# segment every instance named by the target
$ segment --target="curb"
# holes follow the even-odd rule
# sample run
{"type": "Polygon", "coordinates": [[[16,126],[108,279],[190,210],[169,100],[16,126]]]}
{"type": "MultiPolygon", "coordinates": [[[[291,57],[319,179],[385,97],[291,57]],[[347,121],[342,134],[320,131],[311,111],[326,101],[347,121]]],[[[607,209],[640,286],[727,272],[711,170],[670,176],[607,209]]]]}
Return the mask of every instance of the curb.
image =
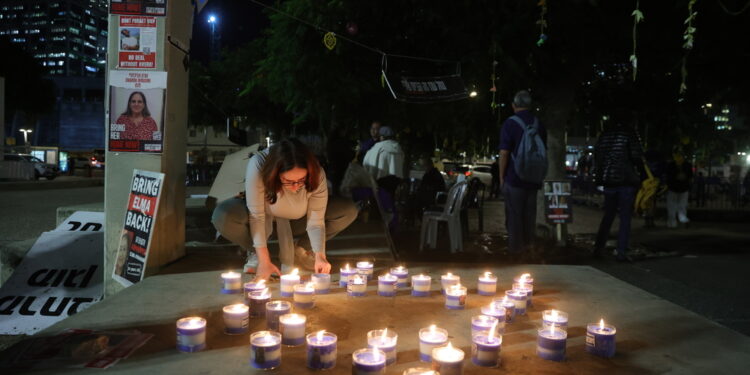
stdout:
{"type": "Polygon", "coordinates": [[[86,178],[88,179],[83,179],[56,181],[55,180],[49,181],[44,180],[28,181],[0,182],[0,191],[34,190],[42,190],[59,189],[104,186],[104,178],[86,178]]]}

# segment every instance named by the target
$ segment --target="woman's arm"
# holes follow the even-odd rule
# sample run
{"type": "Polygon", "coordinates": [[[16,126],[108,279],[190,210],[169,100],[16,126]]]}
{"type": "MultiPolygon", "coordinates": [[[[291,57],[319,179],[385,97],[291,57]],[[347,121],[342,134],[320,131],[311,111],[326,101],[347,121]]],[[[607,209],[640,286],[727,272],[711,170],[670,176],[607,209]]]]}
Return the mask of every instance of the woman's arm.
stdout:
{"type": "Polygon", "coordinates": [[[328,198],[328,189],[325,174],[321,169],[321,180],[318,187],[310,196],[308,201],[307,224],[306,228],[310,241],[312,249],[315,254],[315,272],[320,273],[329,273],[331,268],[330,264],[327,260],[325,254],[325,217],[328,198]]]}
{"type": "Polygon", "coordinates": [[[276,273],[280,275],[280,271],[271,261],[267,246],[266,218],[265,207],[265,188],[262,181],[260,169],[265,158],[265,154],[256,154],[248,161],[245,178],[245,197],[246,203],[249,213],[250,232],[259,263],[256,275],[256,279],[268,279],[272,273],[276,273]]]}

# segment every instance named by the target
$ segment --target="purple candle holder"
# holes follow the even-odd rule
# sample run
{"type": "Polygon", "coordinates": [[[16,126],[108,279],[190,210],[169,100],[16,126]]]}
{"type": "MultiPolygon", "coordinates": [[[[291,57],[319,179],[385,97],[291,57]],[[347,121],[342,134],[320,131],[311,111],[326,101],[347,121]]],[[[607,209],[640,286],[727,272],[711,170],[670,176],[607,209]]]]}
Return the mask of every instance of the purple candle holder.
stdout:
{"type": "Polygon", "coordinates": [[[190,353],[200,351],[204,349],[206,345],[206,319],[199,317],[189,317],[180,319],[176,323],[176,347],[178,351],[190,353]]]}
{"type": "Polygon", "coordinates": [[[614,356],[616,351],[616,328],[612,325],[602,323],[591,323],[587,325],[587,330],[585,350],[589,353],[606,358],[610,358],[614,356]]]}
{"type": "Polygon", "coordinates": [[[513,302],[515,307],[514,311],[515,315],[526,315],[527,299],[527,294],[525,291],[517,290],[509,290],[504,292],[508,300],[513,302]]]}
{"type": "Polygon", "coordinates": [[[279,331],[279,316],[284,315],[290,313],[292,306],[290,302],[278,300],[266,303],[266,322],[268,330],[279,331]]]}
{"type": "Polygon", "coordinates": [[[479,295],[488,296],[493,296],[496,294],[497,282],[497,277],[490,272],[486,272],[478,278],[477,291],[479,295]]]}
{"type": "Polygon", "coordinates": [[[396,293],[398,278],[394,275],[389,274],[385,274],[378,277],[378,295],[386,297],[395,297],[396,293]]]}
{"type": "Polygon", "coordinates": [[[395,276],[398,278],[397,287],[400,288],[406,288],[408,285],[409,270],[402,266],[397,266],[399,267],[394,267],[390,269],[390,274],[395,276]]]}
{"type": "Polygon", "coordinates": [[[373,330],[368,332],[367,336],[368,348],[377,348],[386,354],[386,365],[390,365],[396,362],[397,358],[397,348],[398,336],[396,332],[392,330],[384,329],[386,330],[373,330]]]}
{"type": "Polygon", "coordinates": [[[250,362],[252,367],[265,370],[277,368],[281,365],[281,336],[278,332],[266,331],[259,331],[252,334],[250,338],[251,350],[251,355],[250,362]]]}
{"type": "Polygon", "coordinates": [[[334,334],[329,332],[319,331],[321,332],[308,334],[306,338],[307,344],[307,367],[313,369],[330,369],[336,366],[337,348],[337,336],[334,334]]]}
{"type": "Polygon", "coordinates": [[[340,273],[339,286],[343,288],[347,287],[350,277],[358,273],[356,268],[349,268],[347,264],[344,268],[340,268],[340,273]]]}
{"type": "Polygon", "coordinates": [[[551,329],[539,329],[538,331],[537,350],[538,357],[548,360],[557,361],[561,361],[565,360],[566,348],[567,332],[562,330],[551,329]]]}
{"type": "Polygon", "coordinates": [[[352,375],[384,375],[386,366],[386,357],[384,352],[378,349],[371,349],[359,349],[352,354],[353,361],[352,370],[352,375]]]}
{"type": "Polygon", "coordinates": [[[251,317],[260,317],[265,315],[266,307],[266,303],[269,302],[271,295],[268,289],[262,289],[264,290],[250,292],[248,293],[249,307],[251,317]]]}
{"type": "Polygon", "coordinates": [[[311,279],[314,286],[315,292],[316,295],[324,294],[328,294],[330,290],[331,276],[328,274],[316,273],[311,276],[311,279]]]}
{"type": "Polygon", "coordinates": [[[500,362],[500,355],[502,340],[502,338],[495,335],[489,335],[489,331],[483,331],[473,335],[472,344],[472,362],[478,366],[487,367],[497,367],[500,362]]]}
{"type": "Polygon", "coordinates": [[[425,297],[429,296],[430,291],[431,287],[431,277],[426,275],[416,275],[411,277],[412,285],[412,290],[411,295],[417,297],[425,297]]]}
{"type": "Polygon", "coordinates": [[[448,338],[448,334],[447,330],[434,326],[420,329],[419,334],[419,338],[420,360],[424,362],[432,362],[432,350],[447,343],[448,338]]]}
{"type": "Polygon", "coordinates": [[[483,306],[480,311],[484,315],[493,317],[497,319],[497,333],[501,335],[505,333],[505,328],[507,316],[507,309],[500,304],[501,303],[493,302],[487,306],[483,306]]]}

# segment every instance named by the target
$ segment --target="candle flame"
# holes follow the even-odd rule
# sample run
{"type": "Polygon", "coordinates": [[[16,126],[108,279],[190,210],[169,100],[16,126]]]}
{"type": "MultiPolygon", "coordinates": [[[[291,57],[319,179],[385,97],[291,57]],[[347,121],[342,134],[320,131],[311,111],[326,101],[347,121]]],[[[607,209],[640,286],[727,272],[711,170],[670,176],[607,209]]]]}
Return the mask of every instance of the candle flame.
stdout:
{"type": "Polygon", "coordinates": [[[379,361],[379,349],[377,345],[373,345],[373,349],[372,347],[373,353],[373,360],[375,361],[379,361]]]}
{"type": "Polygon", "coordinates": [[[557,310],[553,310],[555,309],[551,310],[551,318],[553,321],[557,321],[558,319],[558,314],[557,310]]]}
{"type": "Polygon", "coordinates": [[[309,290],[314,289],[314,283],[312,282],[307,282],[305,285],[305,289],[309,290]]]}
{"type": "Polygon", "coordinates": [[[348,263],[346,265],[345,263],[344,269],[348,271],[349,269],[350,271],[350,267],[348,263]]]}
{"type": "Polygon", "coordinates": [[[264,288],[261,294],[262,297],[265,297],[270,295],[270,291],[269,288],[265,288],[265,290],[264,288]]]}
{"type": "Polygon", "coordinates": [[[453,276],[452,273],[449,272],[445,275],[449,278],[453,276]]]}
{"type": "Polygon", "coordinates": [[[396,267],[396,270],[401,271],[405,270],[404,269],[404,267],[403,266],[400,266],[396,267]]]}
{"type": "Polygon", "coordinates": [[[492,273],[490,272],[485,272],[484,275],[485,278],[490,278],[492,277],[492,273]]]}
{"type": "Polygon", "coordinates": [[[291,275],[298,275],[299,271],[296,267],[295,269],[292,270],[290,274],[291,275]]]}
{"type": "Polygon", "coordinates": [[[256,284],[257,287],[264,287],[265,285],[265,280],[263,279],[261,279],[257,281],[256,284]]]}
{"type": "Polygon", "coordinates": [[[446,347],[447,349],[452,350],[454,349],[450,341],[449,341],[446,347]]]}
{"type": "Polygon", "coordinates": [[[382,331],[381,338],[381,342],[385,342],[385,341],[387,337],[387,328],[386,328],[382,331]]]}
{"type": "Polygon", "coordinates": [[[504,304],[508,302],[508,297],[506,296],[504,296],[502,302],[504,304]]]}
{"type": "Polygon", "coordinates": [[[391,274],[390,273],[386,273],[384,276],[384,278],[388,279],[391,278],[391,274]]]}
{"type": "Polygon", "coordinates": [[[317,339],[319,342],[322,341],[325,331],[326,330],[321,330],[317,332],[317,339]]]}
{"type": "Polygon", "coordinates": [[[493,323],[490,329],[488,340],[489,341],[490,341],[494,338],[496,331],[498,322],[497,318],[493,323]]]}
{"type": "Polygon", "coordinates": [[[600,321],[600,329],[603,330],[604,330],[604,322],[603,317],[600,321]]]}
{"type": "Polygon", "coordinates": [[[529,273],[525,273],[520,276],[520,280],[523,282],[527,282],[525,281],[530,278],[530,274],[529,273]]]}
{"type": "Polygon", "coordinates": [[[550,334],[553,335],[554,335],[555,331],[555,325],[553,322],[550,326],[550,334]]]}
{"type": "Polygon", "coordinates": [[[429,326],[430,333],[432,334],[436,333],[436,324],[435,326],[434,324],[429,326]]]}

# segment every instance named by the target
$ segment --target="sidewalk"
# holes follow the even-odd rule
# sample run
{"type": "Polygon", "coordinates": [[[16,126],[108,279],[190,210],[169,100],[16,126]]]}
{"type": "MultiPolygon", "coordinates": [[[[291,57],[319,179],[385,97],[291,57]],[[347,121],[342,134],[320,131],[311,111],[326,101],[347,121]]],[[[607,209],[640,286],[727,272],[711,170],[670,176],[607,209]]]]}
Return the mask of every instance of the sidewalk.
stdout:
{"type": "Polygon", "coordinates": [[[89,177],[62,175],[52,180],[48,180],[43,178],[38,180],[24,181],[4,181],[0,180],[0,191],[34,190],[66,189],[67,188],[77,188],[97,186],[104,186],[104,177],[89,177]]]}

